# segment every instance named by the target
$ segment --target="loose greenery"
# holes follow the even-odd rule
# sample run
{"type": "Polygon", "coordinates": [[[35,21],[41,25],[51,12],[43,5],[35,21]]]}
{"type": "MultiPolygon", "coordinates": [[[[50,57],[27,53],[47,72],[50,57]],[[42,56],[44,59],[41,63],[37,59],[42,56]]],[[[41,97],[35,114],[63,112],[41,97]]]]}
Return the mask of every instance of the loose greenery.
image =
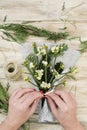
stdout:
{"type": "Polygon", "coordinates": [[[83,53],[87,51],[87,40],[85,41],[80,40],[80,52],[83,53]]]}
{"type": "Polygon", "coordinates": [[[8,89],[9,88],[8,84],[6,88],[2,86],[1,82],[0,84],[0,111],[3,112],[7,113],[8,111],[8,102],[9,98],[8,89]]]}
{"type": "MultiPolygon", "coordinates": [[[[59,29],[62,31],[56,32],[52,32],[47,30],[43,28],[39,28],[34,26],[27,23],[19,23],[21,24],[17,23],[16,24],[14,23],[10,23],[10,24],[5,22],[7,18],[7,16],[5,16],[4,20],[4,24],[0,25],[0,31],[3,32],[4,35],[0,37],[2,37],[4,39],[8,41],[14,41],[18,43],[24,43],[26,42],[28,37],[30,36],[34,36],[43,37],[47,39],[48,40],[53,40],[55,42],[58,40],[72,40],[78,38],[79,41],[79,37],[70,37],[70,33],[66,31],[67,27],[66,27],[62,29],[59,29]]],[[[84,41],[80,40],[80,44],[79,51],[82,53],[87,51],[87,41],[84,41]]]]}
{"type": "Polygon", "coordinates": [[[43,29],[39,28],[38,28],[34,26],[27,24],[19,24],[12,23],[10,24],[6,24],[0,25],[0,29],[6,37],[1,36],[3,37],[1,38],[3,38],[9,41],[9,40],[11,41],[15,41],[19,43],[24,43],[27,39],[29,36],[33,36],[44,37],[48,40],[52,40],[56,42],[57,40],[66,39],[69,35],[69,33],[65,31],[66,32],[52,32],[42,28],[43,29]]]}

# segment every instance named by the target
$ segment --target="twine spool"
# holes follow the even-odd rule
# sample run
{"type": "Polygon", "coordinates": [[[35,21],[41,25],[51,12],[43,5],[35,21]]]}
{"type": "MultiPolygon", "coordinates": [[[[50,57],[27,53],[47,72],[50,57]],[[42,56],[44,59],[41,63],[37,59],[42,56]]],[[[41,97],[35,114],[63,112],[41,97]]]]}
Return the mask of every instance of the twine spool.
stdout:
{"type": "Polygon", "coordinates": [[[17,80],[21,78],[22,74],[21,68],[17,63],[13,62],[9,62],[4,66],[4,70],[6,78],[10,80],[17,80]]]}

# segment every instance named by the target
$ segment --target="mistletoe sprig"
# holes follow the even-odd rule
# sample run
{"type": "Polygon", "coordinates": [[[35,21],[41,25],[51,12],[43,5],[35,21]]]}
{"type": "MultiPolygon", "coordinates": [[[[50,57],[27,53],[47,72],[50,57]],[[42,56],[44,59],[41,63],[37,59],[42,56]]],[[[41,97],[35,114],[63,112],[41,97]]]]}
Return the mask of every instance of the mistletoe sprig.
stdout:
{"type": "Polygon", "coordinates": [[[68,47],[68,45],[64,44],[54,46],[51,48],[47,48],[49,47],[45,45],[39,46],[38,47],[36,43],[33,43],[33,52],[27,56],[24,63],[22,64],[28,69],[28,73],[26,74],[30,74],[34,80],[34,81],[33,83],[29,75],[27,78],[26,76],[25,80],[29,82],[35,86],[40,90],[44,92],[44,93],[50,90],[54,89],[56,83],[56,85],[63,84],[65,84],[65,77],[72,77],[71,74],[75,69],[76,68],[70,68],[65,74],[64,71],[64,63],[60,61],[58,62],[57,63],[57,58],[64,55],[65,51],[67,51],[68,47]]]}

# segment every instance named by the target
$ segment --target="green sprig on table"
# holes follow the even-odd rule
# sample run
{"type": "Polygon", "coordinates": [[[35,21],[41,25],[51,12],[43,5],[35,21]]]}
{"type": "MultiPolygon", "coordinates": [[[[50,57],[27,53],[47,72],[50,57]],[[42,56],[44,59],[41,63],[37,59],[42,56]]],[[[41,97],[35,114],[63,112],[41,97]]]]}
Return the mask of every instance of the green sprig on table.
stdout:
{"type": "Polygon", "coordinates": [[[82,53],[87,51],[87,40],[84,41],[80,40],[80,52],[82,53]]]}
{"type": "Polygon", "coordinates": [[[8,104],[9,96],[8,91],[9,85],[6,86],[8,87],[3,87],[1,83],[0,84],[0,111],[6,113],[8,112],[8,104]]]}
{"type": "MultiPolygon", "coordinates": [[[[62,30],[63,31],[56,32],[50,31],[46,29],[42,28],[39,28],[28,23],[27,22],[23,23],[7,23],[5,22],[4,24],[0,25],[0,31],[5,35],[1,35],[2,38],[8,41],[14,41],[21,44],[21,43],[25,43],[27,40],[29,36],[34,36],[47,38],[45,39],[53,41],[52,40],[55,42],[61,40],[68,40],[73,38],[69,36],[71,35],[70,34],[67,30],[66,32],[67,27],[62,30]]],[[[84,41],[80,40],[80,42],[79,51],[82,52],[82,53],[87,51],[87,40],[84,41]]],[[[5,18],[6,20],[6,17],[5,18]]]]}
{"type": "Polygon", "coordinates": [[[23,43],[26,42],[26,41],[29,36],[33,36],[44,37],[48,40],[52,40],[55,41],[63,39],[67,39],[67,38],[69,35],[69,33],[65,31],[66,32],[52,32],[45,29],[36,27],[32,25],[27,24],[9,23],[11,24],[7,23],[9,24],[4,24],[0,25],[0,29],[6,37],[6,38],[2,36],[2,38],[7,40],[10,41],[15,41],[19,43],[23,43]]]}

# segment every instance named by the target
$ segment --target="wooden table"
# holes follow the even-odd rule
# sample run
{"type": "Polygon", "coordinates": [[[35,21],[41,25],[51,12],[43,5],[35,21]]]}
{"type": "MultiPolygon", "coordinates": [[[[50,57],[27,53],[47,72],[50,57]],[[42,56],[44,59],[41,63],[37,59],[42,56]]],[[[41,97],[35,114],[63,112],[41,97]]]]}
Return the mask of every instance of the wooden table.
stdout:
{"type": "MultiPolygon", "coordinates": [[[[74,36],[81,36],[83,40],[87,39],[87,1],[85,0],[58,0],[30,0],[14,0],[16,1],[10,0],[0,0],[0,23],[3,23],[3,20],[6,15],[7,17],[7,22],[10,23],[10,22],[19,23],[25,21],[30,21],[30,24],[42,28],[42,27],[47,29],[51,31],[58,31],[59,28],[63,28],[65,24],[68,28],[68,31],[74,36]],[[67,22],[64,22],[64,18],[65,20],[67,22]]],[[[63,89],[68,91],[72,88],[72,92],[74,93],[78,104],[78,109],[77,114],[78,118],[83,124],[86,130],[87,128],[87,53],[83,53],[85,54],[82,54],[77,63],[77,66],[79,71],[76,75],[76,81],[69,80],[65,89],[64,87],[63,89]],[[76,90],[76,94],[75,94],[75,90],[76,90]]],[[[10,93],[15,89],[21,86],[26,87],[30,86],[21,79],[17,81],[11,81],[7,79],[6,79],[3,67],[8,61],[15,61],[20,65],[22,62],[22,58],[21,54],[22,50],[22,46],[16,43],[11,43],[4,40],[0,37],[0,83],[1,81],[4,86],[9,81],[11,85],[10,92],[10,93]]],[[[37,121],[32,121],[30,124],[30,130],[45,130],[43,129],[52,130],[62,130],[63,128],[58,124],[42,124],[35,122],[37,121]]],[[[26,41],[29,42],[35,42],[33,41],[40,42],[49,42],[51,41],[47,41],[43,38],[34,37],[32,36],[26,41]]],[[[72,40],[69,45],[71,48],[78,49],[79,43],[77,39],[72,40]]],[[[3,117],[1,114],[1,119],[2,121],[3,117]]],[[[0,31],[0,35],[2,34],[0,31]]]]}

